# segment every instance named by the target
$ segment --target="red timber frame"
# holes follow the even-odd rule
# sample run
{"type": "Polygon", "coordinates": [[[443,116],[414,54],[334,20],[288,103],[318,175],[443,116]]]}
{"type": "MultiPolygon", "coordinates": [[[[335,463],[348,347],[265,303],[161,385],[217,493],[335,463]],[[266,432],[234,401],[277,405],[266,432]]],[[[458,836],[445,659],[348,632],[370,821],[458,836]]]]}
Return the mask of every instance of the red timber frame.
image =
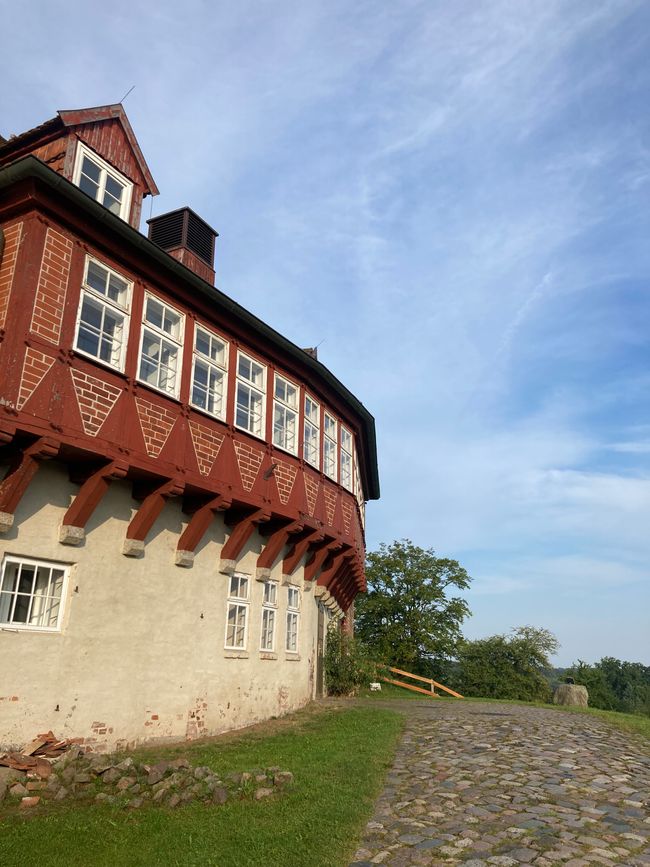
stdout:
{"type": "MultiPolygon", "coordinates": [[[[30,156],[25,176],[0,189],[0,226],[7,239],[0,263],[0,282],[6,275],[10,291],[0,301],[0,463],[10,466],[0,485],[0,533],[11,530],[16,509],[43,459],[54,458],[67,466],[71,481],[80,486],[61,520],[59,540],[62,545],[82,545],[88,525],[111,486],[129,484],[138,508],[120,542],[124,556],[145,556],[147,537],[169,499],[180,497],[187,521],[176,542],[175,564],[189,569],[216,515],[221,512],[227,531],[218,568],[231,575],[253,534],[261,544],[254,577],[265,581],[280,561],[284,581],[298,581],[297,572],[345,611],[364,587],[364,533],[360,509],[354,494],[302,460],[302,423],[298,424],[298,447],[295,456],[272,445],[273,380],[276,371],[300,388],[301,413],[308,394],[354,435],[366,491],[369,465],[374,461],[374,428],[370,437],[363,409],[318,363],[266,327],[75,188],[60,191],[68,182],[30,156]],[[132,285],[128,346],[122,371],[103,365],[74,349],[84,269],[88,255],[125,277],[132,285]],[[180,391],[176,399],[137,381],[143,306],[146,292],[185,315],[180,391]],[[192,349],[196,324],[215,333],[228,343],[227,419],[209,417],[191,404],[192,349]],[[267,368],[267,418],[263,437],[256,438],[235,426],[234,411],[238,351],[262,362],[267,368]],[[43,317],[50,306],[46,276],[54,268],[58,282],[51,298],[64,297],[52,323],[36,320],[34,312],[41,301],[43,317]]],[[[15,172],[16,163],[0,172],[15,172]]]]}

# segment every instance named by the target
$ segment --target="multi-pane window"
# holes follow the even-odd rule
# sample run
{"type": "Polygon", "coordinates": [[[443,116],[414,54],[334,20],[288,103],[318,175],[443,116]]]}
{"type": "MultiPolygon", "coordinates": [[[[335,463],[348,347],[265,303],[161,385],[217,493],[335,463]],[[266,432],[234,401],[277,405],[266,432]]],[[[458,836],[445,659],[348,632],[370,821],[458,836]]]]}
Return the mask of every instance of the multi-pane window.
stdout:
{"type": "Polygon", "coordinates": [[[178,397],[180,382],[182,339],[184,324],[184,316],[173,308],[151,295],[146,295],[143,318],[143,327],[139,371],[139,380],[175,397],[178,397]]]}
{"type": "Polygon", "coordinates": [[[300,601],[300,592],[298,588],[293,587],[289,587],[288,592],[286,622],[286,644],[285,646],[287,651],[296,653],[298,650],[298,634],[300,601]]]}
{"type": "Polygon", "coordinates": [[[19,628],[38,629],[54,631],[60,628],[61,620],[63,594],[68,567],[41,561],[12,557],[6,557],[3,563],[0,585],[0,624],[19,628]]]}
{"type": "Polygon", "coordinates": [[[262,365],[243,353],[239,352],[237,366],[237,381],[235,423],[237,427],[241,428],[258,437],[264,437],[264,406],[266,387],[266,367],[262,365]]]}
{"type": "Polygon", "coordinates": [[[73,178],[73,182],[83,191],[104,206],[110,211],[123,219],[127,219],[130,205],[132,185],[127,179],[92,151],[79,142],[73,178]]]}
{"type": "Polygon", "coordinates": [[[350,491],[353,489],[352,460],[353,447],[352,434],[345,428],[341,424],[340,459],[340,483],[350,491]]]}
{"type": "Polygon", "coordinates": [[[260,648],[264,651],[273,651],[277,602],[277,582],[271,581],[265,581],[264,588],[261,627],[261,639],[260,648]]]}
{"type": "Polygon", "coordinates": [[[195,332],[192,378],[191,401],[193,405],[218,418],[225,419],[226,384],[227,378],[227,343],[223,340],[204,328],[197,325],[195,332]]]}
{"type": "Polygon", "coordinates": [[[275,378],[273,428],[273,444],[293,454],[297,454],[298,442],[298,410],[299,390],[294,384],[276,373],[275,378]]]}
{"type": "Polygon", "coordinates": [[[337,477],[337,421],[326,412],[324,418],[323,457],[323,470],[327,476],[335,480],[337,477]]]}
{"type": "Polygon", "coordinates": [[[128,330],[131,283],[119,274],[106,266],[87,256],[81,293],[75,344],[76,349],[97,359],[119,370],[123,371],[128,330]]]}
{"type": "Polygon", "coordinates": [[[304,460],[317,468],[319,467],[319,461],[320,413],[320,405],[307,395],[305,397],[304,422],[303,453],[304,460]]]}
{"type": "Polygon", "coordinates": [[[229,596],[227,608],[226,631],[225,647],[231,649],[245,649],[247,640],[247,632],[249,601],[249,577],[235,572],[230,579],[229,596]]]}
{"type": "Polygon", "coordinates": [[[365,501],[363,487],[360,474],[358,457],[356,447],[354,450],[354,492],[359,506],[362,524],[365,528],[365,501]]]}

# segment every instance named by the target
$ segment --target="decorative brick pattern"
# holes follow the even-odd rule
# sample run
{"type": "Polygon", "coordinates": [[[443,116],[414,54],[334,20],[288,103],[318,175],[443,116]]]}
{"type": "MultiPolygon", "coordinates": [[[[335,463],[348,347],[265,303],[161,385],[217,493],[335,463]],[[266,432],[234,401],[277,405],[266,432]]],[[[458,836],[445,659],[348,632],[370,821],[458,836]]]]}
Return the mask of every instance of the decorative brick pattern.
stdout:
{"type": "Polygon", "coordinates": [[[276,462],[276,467],[274,473],[280,499],[283,504],[287,504],[292,491],[297,473],[297,467],[278,459],[276,462]]]}
{"type": "Polygon", "coordinates": [[[75,392],[85,433],[90,436],[96,436],[108,416],[114,407],[122,392],[120,388],[111,385],[102,380],[72,368],[71,373],[75,392]]]}
{"type": "Polygon", "coordinates": [[[336,506],[338,498],[338,492],[330,487],[326,485],[324,488],[325,504],[327,519],[330,526],[333,526],[336,506]]]}
{"type": "Polygon", "coordinates": [[[31,324],[31,331],[46,340],[58,345],[60,338],[61,322],[63,314],[71,261],[72,242],[54,230],[48,227],[46,236],[31,324]]]}
{"type": "Polygon", "coordinates": [[[21,239],[23,226],[22,222],[8,227],[4,229],[5,245],[0,268],[0,329],[4,328],[14,276],[17,257],[21,239]]]}
{"type": "Polygon", "coordinates": [[[264,452],[249,445],[238,441],[234,441],[234,445],[241,478],[244,489],[248,492],[252,489],[258,474],[264,456],[264,452]]]}
{"type": "Polygon", "coordinates": [[[147,454],[152,457],[158,457],[170,434],[176,420],[177,416],[166,409],[137,396],[135,401],[145,443],[147,454]]]}
{"type": "Polygon", "coordinates": [[[27,401],[31,396],[39,385],[54,363],[55,358],[32,348],[27,348],[25,355],[17,404],[17,409],[21,410],[27,401]]]}
{"type": "Polygon", "coordinates": [[[194,448],[200,473],[205,476],[209,476],[224,440],[224,435],[216,433],[211,429],[194,421],[190,420],[189,425],[194,448]]]}
{"type": "Polygon", "coordinates": [[[304,472],[303,477],[309,514],[313,518],[315,510],[316,503],[320,487],[320,481],[308,474],[304,472]]]}
{"type": "Polygon", "coordinates": [[[353,511],[353,507],[351,501],[347,498],[343,498],[341,502],[343,521],[345,533],[349,535],[350,531],[352,517],[353,511]]]}

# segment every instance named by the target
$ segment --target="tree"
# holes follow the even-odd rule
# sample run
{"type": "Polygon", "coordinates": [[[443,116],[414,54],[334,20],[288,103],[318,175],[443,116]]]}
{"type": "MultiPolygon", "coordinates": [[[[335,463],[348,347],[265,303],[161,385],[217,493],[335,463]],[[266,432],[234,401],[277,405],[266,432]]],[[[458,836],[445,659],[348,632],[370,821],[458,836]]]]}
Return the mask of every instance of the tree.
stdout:
{"type": "Polygon", "coordinates": [[[589,694],[589,702],[591,706],[609,710],[650,715],[650,668],[642,664],[623,661],[610,657],[604,657],[597,663],[590,665],[580,660],[568,672],[577,682],[586,686],[589,694]]]}
{"type": "Polygon", "coordinates": [[[452,656],[461,637],[460,624],[470,612],[465,599],[446,595],[450,588],[466,589],[472,579],[456,560],[435,557],[434,550],[419,548],[407,539],[388,544],[382,543],[378,551],[367,554],[366,574],[369,588],[367,595],[356,598],[355,634],[368,648],[375,659],[415,673],[429,673],[437,670],[441,661],[452,656]]]}
{"type": "Polygon", "coordinates": [[[549,654],[555,653],[559,647],[558,641],[550,631],[538,627],[524,626],[513,629],[511,635],[497,635],[474,641],[466,641],[460,646],[458,656],[459,680],[458,687],[467,695],[507,699],[550,701],[551,691],[545,673],[550,667],[549,654]]]}

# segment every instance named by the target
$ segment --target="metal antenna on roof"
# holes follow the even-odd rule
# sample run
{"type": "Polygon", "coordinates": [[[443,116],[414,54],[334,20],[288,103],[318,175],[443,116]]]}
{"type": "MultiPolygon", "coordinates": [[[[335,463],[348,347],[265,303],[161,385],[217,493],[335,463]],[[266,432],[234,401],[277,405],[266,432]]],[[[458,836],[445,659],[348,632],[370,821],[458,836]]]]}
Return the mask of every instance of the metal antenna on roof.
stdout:
{"type": "Polygon", "coordinates": [[[128,96],[133,90],[135,87],[135,85],[133,85],[126,93],[119,102],[122,103],[123,103],[128,96]]]}

